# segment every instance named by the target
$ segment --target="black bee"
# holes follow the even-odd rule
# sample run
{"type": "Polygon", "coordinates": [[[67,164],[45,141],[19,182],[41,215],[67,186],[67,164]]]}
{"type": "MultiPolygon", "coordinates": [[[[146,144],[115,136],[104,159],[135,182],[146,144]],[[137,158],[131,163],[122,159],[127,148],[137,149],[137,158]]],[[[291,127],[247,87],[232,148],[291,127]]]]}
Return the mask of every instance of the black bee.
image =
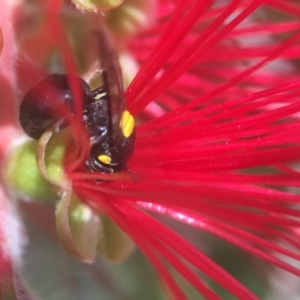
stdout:
{"type": "MultiPolygon", "coordinates": [[[[89,86],[83,79],[76,77],[74,81],[80,87],[83,111],[82,114],[83,120],[90,137],[91,149],[90,154],[86,161],[85,166],[88,170],[110,173],[117,171],[127,170],[126,164],[133,151],[135,139],[134,119],[126,108],[121,71],[116,54],[110,44],[104,29],[97,33],[97,38],[99,42],[101,68],[104,84],[92,91],[89,86]]],[[[29,89],[25,95],[19,109],[19,116],[20,122],[26,134],[35,139],[39,139],[45,130],[51,125],[55,124],[56,129],[60,129],[69,123],[69,117],[62,118],[62,110],[67,109],[70,113],[70,119],[74,113],[74,107],[72,91],[67,74],[51,74],[29,89]]]]}

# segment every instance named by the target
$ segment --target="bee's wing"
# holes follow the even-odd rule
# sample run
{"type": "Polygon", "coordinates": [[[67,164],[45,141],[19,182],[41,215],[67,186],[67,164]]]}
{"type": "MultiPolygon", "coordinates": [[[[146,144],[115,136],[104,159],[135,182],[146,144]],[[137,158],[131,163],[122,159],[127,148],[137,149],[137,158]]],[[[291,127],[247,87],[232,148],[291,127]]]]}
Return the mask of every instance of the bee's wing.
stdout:
{"type": "Polygon", "coordinates": [[[113,141],[117,141],[120,137],[122,135],[120,125],[120,120],[123,112],[126,108],[126,105],[124,95],[124,89],[123,84],[122,73],[118,58],[116,53],[110,42],[108,33],[106,28],[103,23],[101,25],[99,37],[100,59],[100,65],[102,69],[103,78],[107,89],[108,95],[110,102],[111,124],[111,132],[113,141]]]}

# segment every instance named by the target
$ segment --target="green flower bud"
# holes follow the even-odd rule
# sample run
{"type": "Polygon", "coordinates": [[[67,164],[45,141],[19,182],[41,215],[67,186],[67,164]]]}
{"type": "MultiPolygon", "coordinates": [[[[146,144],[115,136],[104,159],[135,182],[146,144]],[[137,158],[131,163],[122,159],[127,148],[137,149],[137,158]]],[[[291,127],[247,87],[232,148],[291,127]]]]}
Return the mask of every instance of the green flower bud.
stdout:
{"type": "Polygon", "coordinates": [[[101,215],[102,226],[102,230],[100,233],[100,237],[98,245],[98,252],[102,257],[106,258],[109,262],[119,263],[126,259],[133,251],[135,249],[135,245],[131,239],[123,232],[117,224],[105,215],[101,215]]]}
{"type": "Polygon", "coordinates": [[[65,177],[63,169],[63,159],[65,152],[65,150],[69,143],[69,134],[68,130],[64,130],[53,134],[51,138],[47,143],[45,152],[42,157],[37,151],[38,148],[41,143],[34,140],[28,140],[24,143],[13,150],[5,167],[4,176],[7,182],[13,189],[24,197],[37,201],[55,201],[58,199],[57,190],[49,181],[44,178],[38,165],[37,161],[44,159],[46,167],[46,171],[49,178],[57,182],[61,182],[65,181],[65,177]]]}
{"type": "Polygon", "coordinates": [[[36,160],[36,154],[37,141],[33,140],[28,140],[23,144],[13,150],[8,162],[5,168],[4,175],[7,182],[14,190],[27,198],[39,201],[52,201],[57,200],[57,194],[55,190],[51,184],[43,178],[38,168],[36,160]]]}
{"type": "Polygon", "coordinates": [[[72,187],[67,191],[66,191],[58,205],[56,211],[56,227],[58,236],[63,246],[70,254],[87,263],[92,263],[95,258],[98,240],[99,240],[99,225],[100,221],[98,215],[88,206],[84,203],[72,192],[72,187]]]}

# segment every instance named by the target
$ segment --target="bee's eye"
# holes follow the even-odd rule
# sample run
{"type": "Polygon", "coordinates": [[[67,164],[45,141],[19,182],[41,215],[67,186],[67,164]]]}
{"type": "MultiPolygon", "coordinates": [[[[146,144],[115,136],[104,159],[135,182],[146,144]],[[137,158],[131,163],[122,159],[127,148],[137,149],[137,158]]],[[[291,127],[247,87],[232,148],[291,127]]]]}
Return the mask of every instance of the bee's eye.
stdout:
{"type": "MultiPolygon", "coordinates": [[[[24,97],[19,110],[19,119],[22,127],[26,134],[35,139],[39,139],[48,126],[57,122],[60,121],[64,121],[68,116],[60,114],[59,106],[65,106],[70,112],[71,115],[73,111],[73,98],[69,81],[67,76],[62,74],[52,74],[39,82],[28,90],[24,97]]],[[[86,97],[90,97],[90,89],[87,83],[82,79],[77,77],[75,83],[81,87],[83,102],[86,97]]],[[[66,125],[62,122],[61,122],[60,126],[66,125]]]]}

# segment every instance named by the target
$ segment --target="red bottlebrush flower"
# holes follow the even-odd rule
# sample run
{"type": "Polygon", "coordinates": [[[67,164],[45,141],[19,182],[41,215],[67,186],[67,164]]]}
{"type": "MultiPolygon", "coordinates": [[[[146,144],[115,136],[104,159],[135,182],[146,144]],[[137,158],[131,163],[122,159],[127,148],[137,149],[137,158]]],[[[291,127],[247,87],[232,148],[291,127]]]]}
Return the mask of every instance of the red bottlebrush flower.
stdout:
{"type": "MultiPolygon", "coordinates": [[[[48,8],[45,28],[49,29],[52,42],[58,45],[61,51],[74,97],[74,114],[71,118],[70,132],[73,137],[65,154],[64,170],[67,178],[62,184],[63,196],[58,208],[60,235],[68,246],[68,250],[81,258],[81,254],[72,240],[70,225],[64,223],[73,193],[96,212],[102,213],[115,222],[134,242],[152,263],[167,290],[174,299],[186,299],[184,292],[170,273],[169,267],[173,268],[207,299],[221,299],[199,275],[198,270],[239,299],[257,299],[257,297],[205,254],[158,219],[157,215],[163,215],[207,232],[231,243],[239,248],[295,275],[300,277],[300,270],[286,259],[300,260],[299,247],[299,195],[292,188],[299,187],[299,173],[294,165],[300,159],[299,116],[300,105],[299,98],[300,81],[296,68],[290,62],[299,58],[300,22],[296,20],[300,12],[300,6],[294,1],[244,1],[240,0],[224,1],[180,1],[160,1],[157,7],[157,20],[147,31],[132,39],[126,45],[141,66],[137,74],[125,92],[128,108],[137,121],[134,151],[127,164],[128,171],[107,173],[93,172],[84,165],[91,152],[88,134],[82,119],[83,103],[80,87],[74,75],[78,74],[73,58],[71,49],[57,16],[60,6],[59,0],[48,8]],[[272,15],[279,12],[283,15],[280,22],[269,23],[269,19],[264,14],[272,15]]],[[[45,133],[39,146],[42,159],[38,162],[43,173],[48,178],[43,156],[51,134],[45,133]]],[[[63,103],[59,109],[60,116],[70,115],[69,107],[63,103]]],[[[60,104],[58,99],[53,99],[53,103],[60,104]]],[[[109,73],[110,67],[103,70],[109,73]]]]}

